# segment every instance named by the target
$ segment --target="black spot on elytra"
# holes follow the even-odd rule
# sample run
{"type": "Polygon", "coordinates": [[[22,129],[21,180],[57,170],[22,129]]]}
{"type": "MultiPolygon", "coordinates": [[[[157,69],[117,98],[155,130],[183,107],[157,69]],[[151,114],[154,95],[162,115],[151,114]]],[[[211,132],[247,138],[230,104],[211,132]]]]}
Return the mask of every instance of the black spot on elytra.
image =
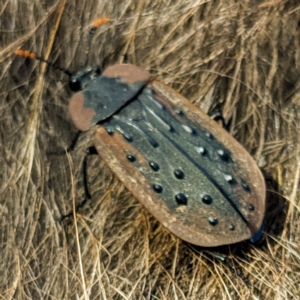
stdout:
{"type": "Polygon", "coordinates": [[[135,162],[136,161],[136,157],[135,156],[131,154],[127,154],[126,156],[129,161],[131,162],[135,162]]]}
{"type": "Polygon", "coordinates": [[[114,130],[113,127],[109,126],[105,127],[104,127],[108,134],[112,136],[114,134],[114,130]]]}
{"type": "Polygon", "coordinates": [[[230,160],[230,156],[228,152],[223,149],[219,149],[218,151],[217,149],[217,152],[222,161],[227,162],[230,160]]]}
{"type": "Polygon", "coordinates": [[[229,229],[230,231],[234,231],[235,230],[235,226],[231,224],[229,227],[229,229]]]}
{"type": "Polygon", "coordinates": [[[184,179],[185,175],[186,174],[182,173],[184,172],[178,169],[176,169],[175,171],[174,169],[174,174],[176,178],[182,180],[180,179],[184,179]]]}
{"type": "Polygon", "coordinates": [[[244,189],[244,191],[248,192],[249,194],[251,190],[248,184],[242,180],[241,184],[243,189],[244,189]]]}
{"type": "Polygon", "coordinates": [[[202,146],[198,147],[198,150],[201,155],[204,156],[207,154],[207,150],[203,147],[202,146]]]}
{"type": "Polygon", "coordinates": [[[175,109],[175,113],[180,116],[183,116],[183,112],[179,109],[175,109]]]}
{"type": "Polygon", "coordinates": [[[218,219],[217,219],[213,217],[208,217],[208,221],[210,225],[215,226],[218,224],[218,219]]]}
{"type": "Polygon", "coordinates": [[[249,204],[248,207],[248,208],[250,211],[254,211],[255,209],[254,205],[253,204],[249,204]]]}
{"type": "Polygon", "coordinates": [[[179,193],[175,195],[175,199],[178,205],[184,205],[186,206],[188,201],[187,197],[182,193],[179,193]]]}
{"type": "Polygon", "coordinates": [[[236,181],[233,177],[233,176],[229,174],[225,174],[224,177],[227,182],[232,185],[233,185],[237,182],[236,181]]]}
{"type": "Polygon", "coordinates": [[[161,185],[157,184],[153,184],[152,186],[155,192],[158,193],[162,193],[163,189],[161,185]]]}
{"type": "Polygon", "coordinates": [[[129,142],[132,142],[133,140],[133,139],[130,135],[126,133],[122,133],[123,137],[129,142]]]}
{"type": "Polygon", "coordinates": [[[149,161],[149,165],[153,171],[157,172],[160,168],[158,164],[157,163],[153,161],[149,161]]]}
{"type": "Polygon", "coordinates": [[[206,194],[202,196],[202,201],[203,203],[208,205],[212,204],[213,200],[211,196],[206,194]]]}

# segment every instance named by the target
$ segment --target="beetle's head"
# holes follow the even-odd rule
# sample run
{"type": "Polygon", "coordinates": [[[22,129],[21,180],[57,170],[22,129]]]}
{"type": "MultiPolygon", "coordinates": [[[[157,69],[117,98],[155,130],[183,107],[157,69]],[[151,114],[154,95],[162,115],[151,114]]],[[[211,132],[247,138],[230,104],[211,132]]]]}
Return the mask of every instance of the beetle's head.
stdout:
{"type": "Polygon", "coordinates": [[[98,66],[94,66],[92,67],[86,67],[82,69],[71,75],[69,82],[69,85],[72,91],[76,92],[84,89],[88,84],[93,79],[101,74],[101,71],[99,67],[98,66]]]}

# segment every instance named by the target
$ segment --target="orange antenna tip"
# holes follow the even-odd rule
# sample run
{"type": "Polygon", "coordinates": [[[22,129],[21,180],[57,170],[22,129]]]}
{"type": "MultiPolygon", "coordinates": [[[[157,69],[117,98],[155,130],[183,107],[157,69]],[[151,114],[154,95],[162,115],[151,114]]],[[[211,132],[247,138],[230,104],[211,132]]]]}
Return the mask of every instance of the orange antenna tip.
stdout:
{"type": "Polygon", "coordinates": [[[15,51],[15,54],[19,56],[21,56],[25,58],[28,58],[34,60],[36,57],[35,53],[25,50],[24,50],[19,49],[15,51]]]}
{"type": "Polygon", "coordinates": [[[98,19],[92,23],[92,28],[97,28],[102,25],[105,24],[109,23],[110,22],[110,18],[100,18],[98,19]]]}

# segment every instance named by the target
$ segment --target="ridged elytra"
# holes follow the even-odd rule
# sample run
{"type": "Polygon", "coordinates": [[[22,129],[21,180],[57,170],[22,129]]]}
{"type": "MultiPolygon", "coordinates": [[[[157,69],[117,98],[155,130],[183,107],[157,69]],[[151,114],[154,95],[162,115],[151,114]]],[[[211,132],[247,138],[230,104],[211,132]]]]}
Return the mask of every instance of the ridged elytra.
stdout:
{"type": "Polygon", "coordinates": [[[109,66],[101,76],[92,71],[97,69],[81,70],[71,77],[71,81],[80,83],[83,88],[72,96],[69,105],[69,112],[74,123],[79,130],[86,131],[93,125],[98,124],[93,143],[98,153],[126,187],[149,211],[153,216],[178,237],[192,244],[209,247],[235,243],[253,237],[260,229],[263,221],[265,209],[265,184],[262,174],[250,155],[230,134],[203,112],[171,88],[150,78],[150,74],[142,68],[129,64],[109,66]]]}

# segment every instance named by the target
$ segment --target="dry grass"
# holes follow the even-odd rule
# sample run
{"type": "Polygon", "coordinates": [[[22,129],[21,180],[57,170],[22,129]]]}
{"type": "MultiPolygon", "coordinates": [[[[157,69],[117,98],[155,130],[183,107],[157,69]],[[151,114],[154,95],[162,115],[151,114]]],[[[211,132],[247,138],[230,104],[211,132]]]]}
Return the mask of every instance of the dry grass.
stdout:
{"type": "Polygon", "coordinates": [[[300,5],[298,0],[227,0],[119,1],[115,0],[93,1],[52,1],[28,0],[18,1],[0,0],[1,152],[0,208],[1,224],[1,266],[0,291],[1,299],[242,299],[300,299],[299,214],[299,199],[298,190],[300,166],[299,116],[300,58],[300,5]],[[172,86],[197,105],[209,112],[220,107],[227,120],[232,118],[231,132],[249,151],[268,175],[268,206],[264,239],[258,246],[246,242],[216,249],[195,248],[177,239],[154,220],[118,181],[98,157],[90,158],[88,171],[93,199],[77,216],[76,228],[72,222],[59,223],[60,215],[71,211],[73,203],[82,200],[81,163],[90,137],[83,137],[72,155],[53,156],[48,153],[69,146],[75,131],[67,112],[67,105],[70,94],[65,75],[53,69],[48,70],[37,62],[26,62],[12,53],[20,47],[31,50],[72,71],[83,66],[90,22],[101,16],[110,16],[112,23],[96,31],[89,62],[103,66],[122,60],[123,54],[127,52],[131,62],[148,67],[156,78],[172,86]],[[228,256],[226,263],[217,258],[219,254],[228,256]]]}

